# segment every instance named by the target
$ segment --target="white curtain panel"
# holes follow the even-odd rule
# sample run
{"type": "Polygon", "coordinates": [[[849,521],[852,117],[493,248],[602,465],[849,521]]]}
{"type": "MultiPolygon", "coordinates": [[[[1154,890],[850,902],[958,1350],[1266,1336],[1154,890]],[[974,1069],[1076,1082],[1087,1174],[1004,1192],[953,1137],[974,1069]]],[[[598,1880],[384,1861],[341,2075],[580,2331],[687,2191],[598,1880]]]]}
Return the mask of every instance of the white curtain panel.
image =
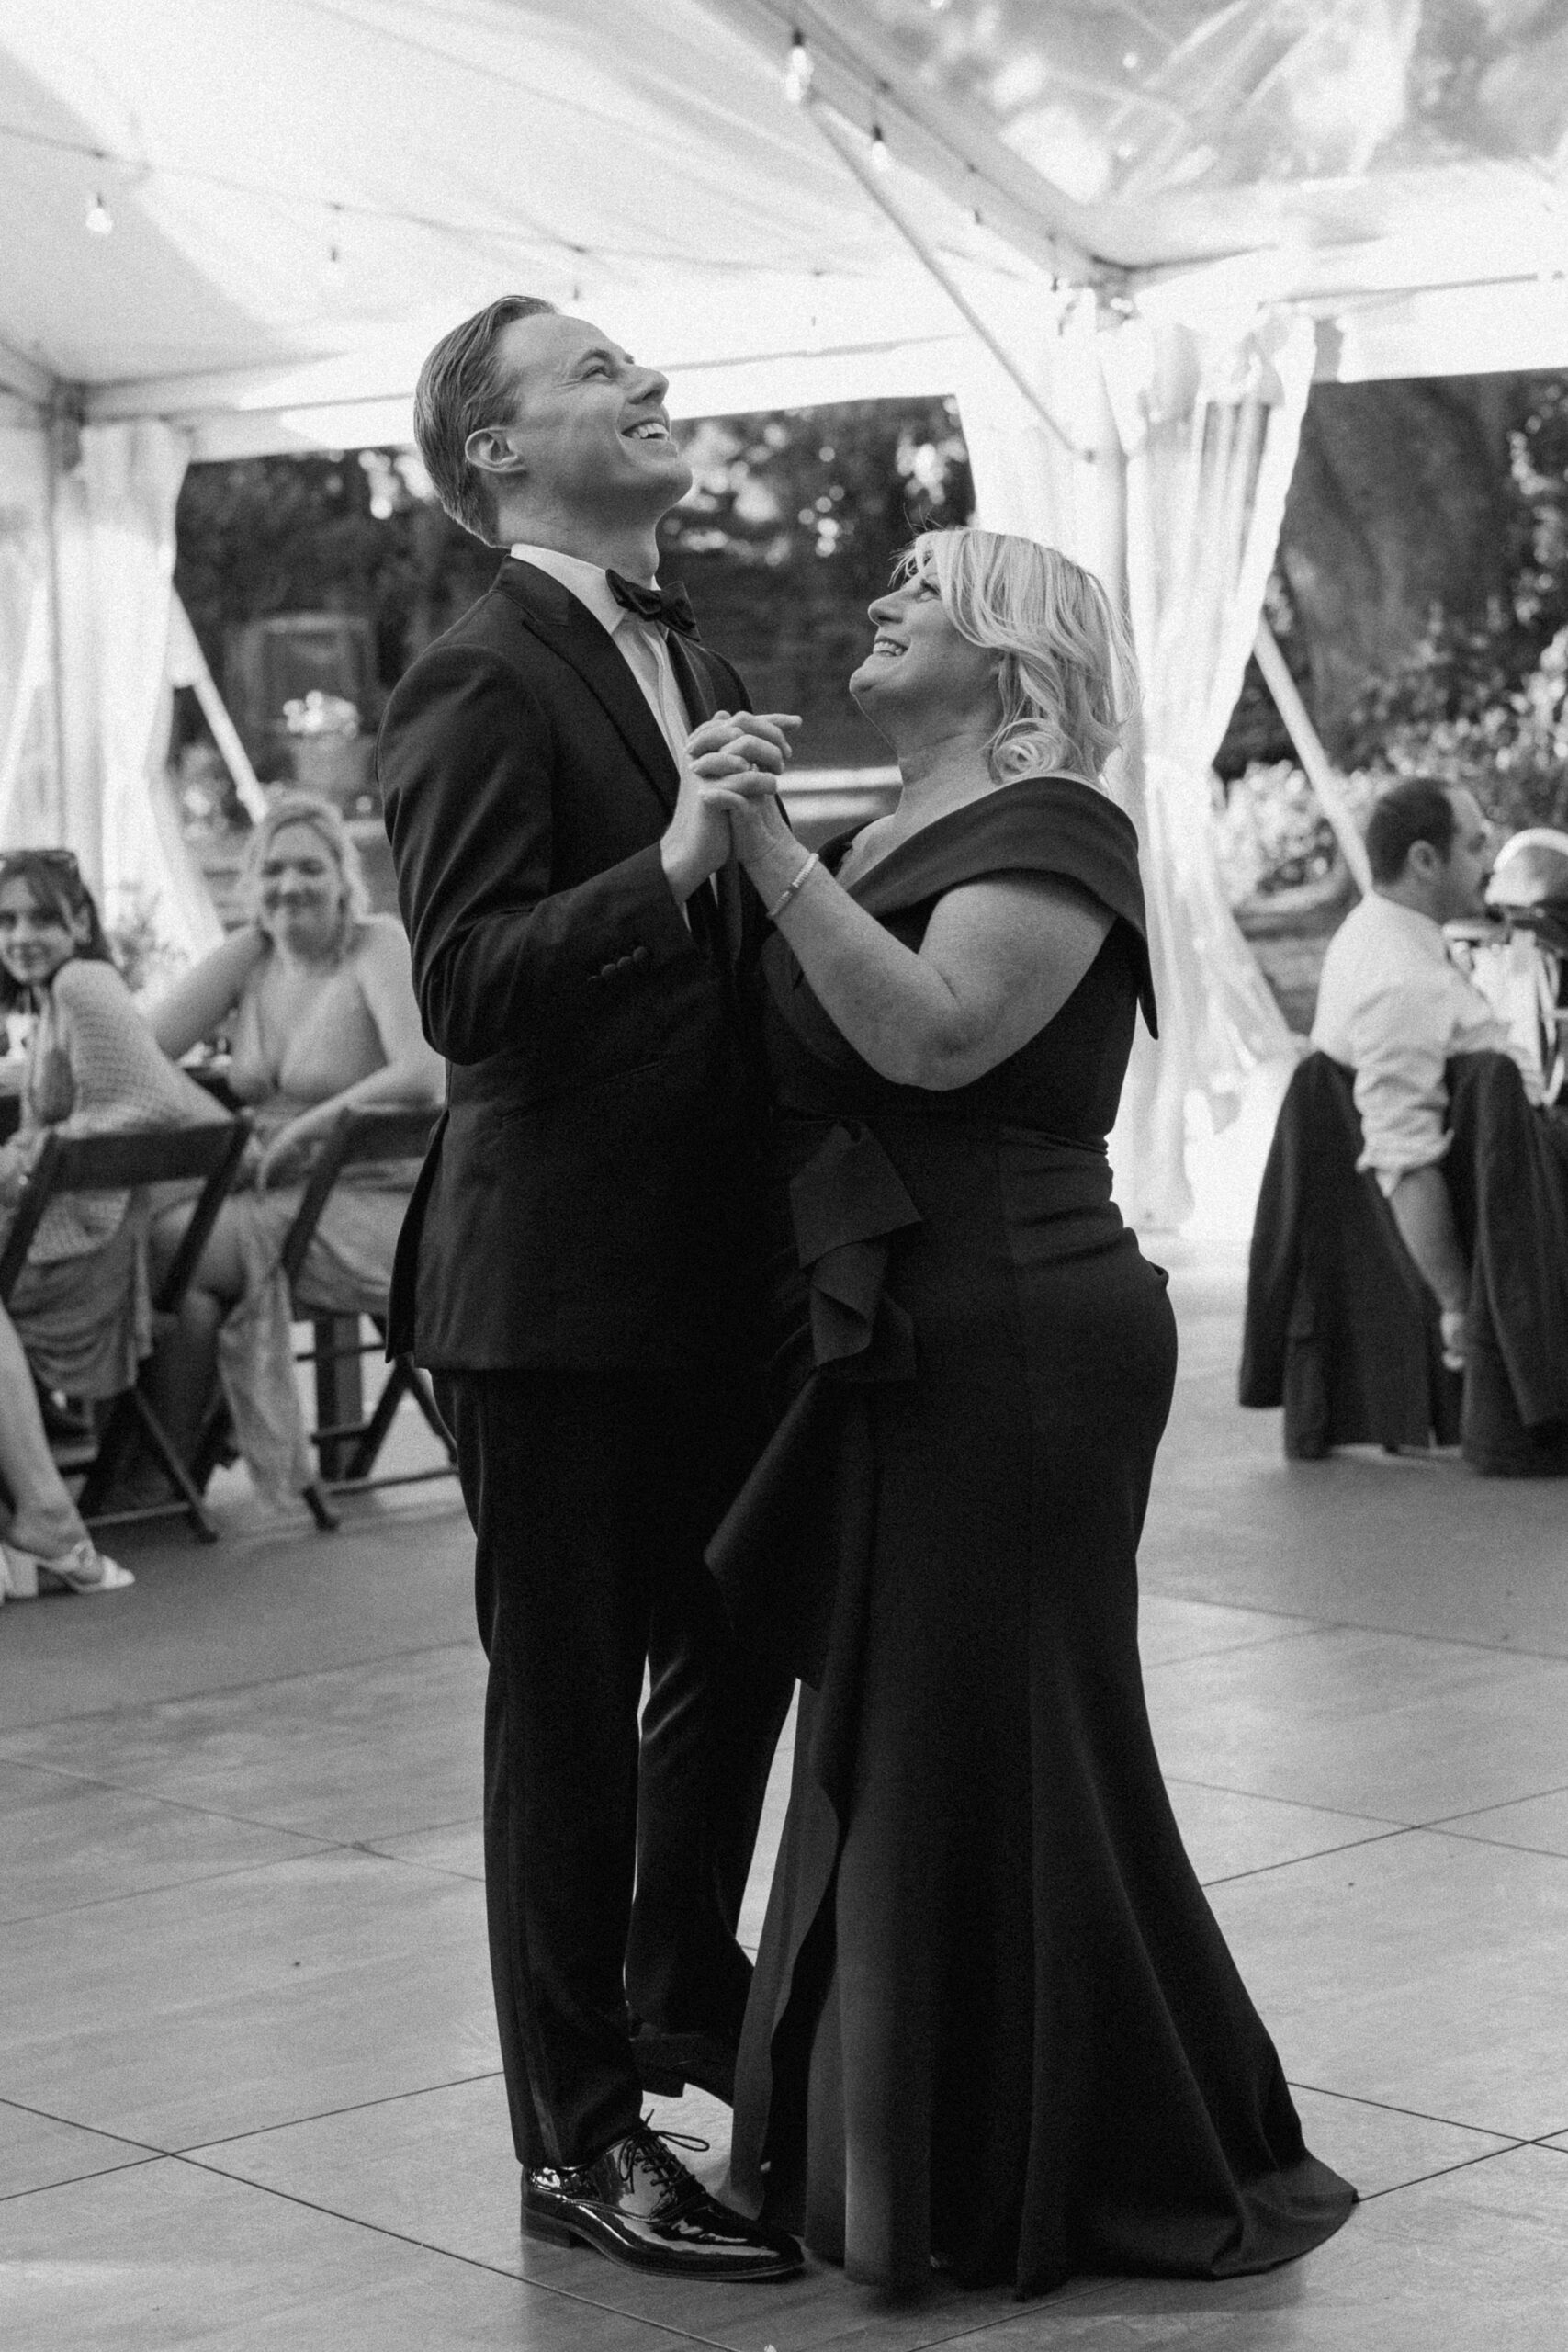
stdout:
{"type": "Polygon", "coordinates": [[[54,658],[49,545],[49,437],[43,424],[0,426],[0,848],[17,848],[58,831],[60,819],[52,675],[54,658]]]}
{"type": "Polygon", "coordinates": [[[70,801],[89,839],[72,842],[100,878],[107,926],[150,930],[161,965],[187,962],[221,940],[221,930],[209,893],[181,837],[164,775],[169,718],[167,660],[175,555],[175,508],[188,457],[183,437],[156,419],[88,426],[82,432],[80,460],[64,483],[62,580],[71,582],[73,627],[62,632],[80,669],[73,700],[90,723],[92,741],[77,743],[70,801]]]}
{"type": "Polygon", "coordinates": [[[1161,1035],[1157,1046],[1139,1028],[1111,1148],[1122,1211],[1139,1226],[1179,1227],[1194,1205],[1185,1167],[1189,1097],[1206,1095],[1216,1126],[1234,1116],[1247,1071],[1261,1060],[1294,1052],[1292,1037],[1229,908],[1215,854],[1213,763],[1239,694],[1276,549],[1313,369],[1314,336],[1310,321],[1269,317],[1245,332],[1204,339],[1186,326],[1130,321],[1100,340],[1101,365],[1126,459],[1126,596],[1143,684],[1142,760],[1130,763],[1126,790],[1141,834],[1161,1035]]]}

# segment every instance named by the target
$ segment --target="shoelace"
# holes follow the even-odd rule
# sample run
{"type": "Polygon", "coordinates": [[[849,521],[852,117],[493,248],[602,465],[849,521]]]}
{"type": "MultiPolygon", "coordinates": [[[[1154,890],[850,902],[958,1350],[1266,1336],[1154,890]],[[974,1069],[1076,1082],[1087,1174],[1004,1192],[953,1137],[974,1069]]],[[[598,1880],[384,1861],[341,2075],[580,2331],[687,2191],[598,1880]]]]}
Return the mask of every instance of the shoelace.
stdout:
{"type": "Polygon", "coordinates": [[[617,2149],[617,2169],[626,2188],[634,2188],[636,2169],[639,2157],[664,2188],[680,2195],[694,2189],[702,2194],[701,2186],[672,2152],[678,2145],[702,2154],[711,2145],[706,2140],[673,2132],[659,2132],[645,2114],[637,2131],[627,2135],[617,2149]]]}

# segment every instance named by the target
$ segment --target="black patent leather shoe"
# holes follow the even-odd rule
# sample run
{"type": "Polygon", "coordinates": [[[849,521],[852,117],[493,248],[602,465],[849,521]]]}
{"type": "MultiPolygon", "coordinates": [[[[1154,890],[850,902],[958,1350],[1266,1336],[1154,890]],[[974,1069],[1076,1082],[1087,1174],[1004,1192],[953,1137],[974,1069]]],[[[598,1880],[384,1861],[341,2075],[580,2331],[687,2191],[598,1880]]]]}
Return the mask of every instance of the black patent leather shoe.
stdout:
{"type": "Polygon", "coordinates": [[[633,2059],[645,2089],[659,2096],[678,2097],[690,2082],[728,2105],[733,2106],[738,2046],[717,2035],[705,2032],[668,2032],[646,2023],[637,2028],[631,2043],[633,2059]]]}
{"type": "Polygon", "coordinates": [[[525,2173],[521,2226],[525,2236],[558,2244],[581,2244],[640,2268],[694,2278],[732,2280],[781,2278],[801,2268],[804,2257],[795,2239],[754,2225],[710,2196],[655,2131],[642,2124],[586,2165],[570,2168],[537,2167],[525,2173]]]}

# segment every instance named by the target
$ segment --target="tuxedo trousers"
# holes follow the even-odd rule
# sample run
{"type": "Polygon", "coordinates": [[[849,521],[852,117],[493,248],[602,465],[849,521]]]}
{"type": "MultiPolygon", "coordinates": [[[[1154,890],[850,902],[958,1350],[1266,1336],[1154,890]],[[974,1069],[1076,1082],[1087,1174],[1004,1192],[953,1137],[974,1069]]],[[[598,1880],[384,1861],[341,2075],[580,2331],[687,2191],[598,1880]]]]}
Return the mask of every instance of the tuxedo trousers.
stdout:
{"type": "Polygon", "coordinates": [[[585,2164],[638,2121],[643,2095],[629,2047],[629,2024],[738,2038],[752,1971],[735,1934],[773,1758],[792,1692],[789,1679],[739,1651],[702,1553],[760,1448],[760,1404],[744,1374],[540,1371],[440,1372],[435,1394],[456,1443],[464,1498],[477,1536],[476,1607],[489,1668],[484,1736],[486,1888],[491,1969],[514,2141],[523,2165],[585,2164]],[[650,1696],[637,1724],[646,1668],[650,1696]]]}

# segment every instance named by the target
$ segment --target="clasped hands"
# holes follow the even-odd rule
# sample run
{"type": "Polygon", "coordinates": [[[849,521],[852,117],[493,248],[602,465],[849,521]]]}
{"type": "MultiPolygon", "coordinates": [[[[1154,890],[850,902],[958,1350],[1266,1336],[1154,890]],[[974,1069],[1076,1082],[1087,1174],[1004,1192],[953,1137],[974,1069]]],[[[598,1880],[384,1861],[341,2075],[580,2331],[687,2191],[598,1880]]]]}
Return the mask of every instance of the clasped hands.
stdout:
{"type": "Polygon", "coordinates": [[[792,734],[801,722],[795,714],[718,711],[694,729],[687,741],[675,812],[661,845],[664,871],[677,898],[682,901],[735,853],[750,869],[794,847],[794,838],[777,797],[780,783],[793,750],[792,734]]]}

